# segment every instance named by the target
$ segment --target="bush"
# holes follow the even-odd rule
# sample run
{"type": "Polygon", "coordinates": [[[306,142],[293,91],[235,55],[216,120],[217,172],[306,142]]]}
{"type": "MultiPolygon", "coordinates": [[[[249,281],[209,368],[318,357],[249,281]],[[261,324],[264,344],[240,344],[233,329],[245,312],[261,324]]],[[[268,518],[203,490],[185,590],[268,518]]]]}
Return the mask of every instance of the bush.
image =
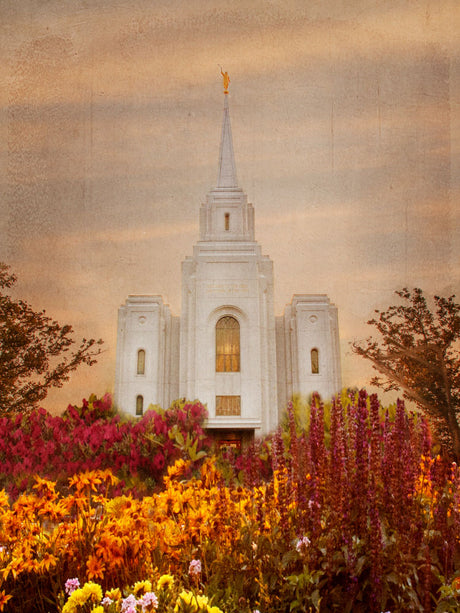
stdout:
{"type": "Polygon", "coordinates": [[[160,484],[168,466],[181,457],[197,461],[203,457],[208,443],[202,427],[207,414],[205,407],[197,402],[176,402],[167,411],[155,406],[149,409],[140,420],[123,419],[114,412],[110,394],[100,399],[93,396],[83,402],[81,407],[69,406],[62,416],[52,416],[42,408],[25,415],[0,418],[0,485],[14,498],[32,487],[34,474],[57,482],[58,487],[64,486],[70,476],[80,472],[109,468],[120,478],[118,491],[130,491],[138,495],[147,493],[160,484]]]}

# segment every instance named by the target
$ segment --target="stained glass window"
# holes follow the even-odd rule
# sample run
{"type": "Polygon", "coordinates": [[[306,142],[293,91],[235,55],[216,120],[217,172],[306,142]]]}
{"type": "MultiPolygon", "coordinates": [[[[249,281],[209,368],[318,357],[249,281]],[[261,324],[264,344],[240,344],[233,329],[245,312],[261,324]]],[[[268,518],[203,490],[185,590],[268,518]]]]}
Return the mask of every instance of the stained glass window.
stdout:
{"type": "Polygon", "coordinates": [[[218,321],[216,327],[216,372],[240,372],[240,327],[238,321],[233,317],[229,316],[225,316],[218,321]]]}

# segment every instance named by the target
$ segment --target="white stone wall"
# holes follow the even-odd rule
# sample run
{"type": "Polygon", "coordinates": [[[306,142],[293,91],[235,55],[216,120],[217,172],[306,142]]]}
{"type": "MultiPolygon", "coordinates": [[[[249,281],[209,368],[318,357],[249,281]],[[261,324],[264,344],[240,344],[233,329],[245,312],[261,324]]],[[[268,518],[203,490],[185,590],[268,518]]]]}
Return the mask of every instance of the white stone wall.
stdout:
{"type": "Polygon", "coordinates": [[[326,401],[341,390],[341,376],[337,308],[331,303],[326,295],[294,295],[291,304],[287,305],[283,317],[277,319],[277,331],[278,373],[280,389],[279,399],[280,407],[285,406],[295,393],[308,397],[313,392],[318,392],[326,401]],[[319,356],[319,372],[313,374],[311,364],[311,349],[317,349],[319,356]]]}
{"type": "Polygon", "coordinates": [[[124,305],[120,307],[118,321],[115,402],[117,407],[127,413],[135,415],[137,395],[143,396],[144,411],[151,404],[157,404],[167,407],[172,397],[176,397],[178,391],[176,366],[171,358],[177,355],[178,337],[178,318],[172,318],[169,307],[164,304],[161,296],[129,296],[124,305]],[[145,374],[137,374],[137,358],[139,350],[145,350],[145,374]]]}
{"type": "Polygon", "coordinates": [[[273,263],[260,253],[260,247],[254,242],[226,244],[222,242],[199,242],[194,251],[194,257],[184,260],[182,285],[183,291],[181,335],[181,372],[180,395],[199,399],[207,405],[209,414],[208,428],[248,429],[256,429],[259,434],[268,432],[277,425],[276,389],[276,353],[273,306],[273,263]],[[240,373],[216,373],[215,330],[217,321],[225,315],[233,315],[240,323],[240,338],[241,348],[240,373]],[[241,395],[241,416],[216,416],[215,401],[217,395],[241,395]]]}

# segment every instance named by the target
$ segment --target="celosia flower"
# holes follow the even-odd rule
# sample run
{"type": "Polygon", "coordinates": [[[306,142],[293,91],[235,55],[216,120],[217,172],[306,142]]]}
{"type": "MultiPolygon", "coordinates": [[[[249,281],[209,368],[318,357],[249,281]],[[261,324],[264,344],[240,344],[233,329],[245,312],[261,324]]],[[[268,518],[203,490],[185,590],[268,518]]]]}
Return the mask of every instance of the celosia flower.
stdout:
{"type": "Polygon", "coordinates": [[[189,574],[193,576],[194,575],[198,575],[202,572],[201,561],[199,560],[193,560],[190,562],[189,569],[189,574]]]}
{"type": "Polygon", "coordinates": [[[99,605],[96,606],[92,608],[91,613],[104,613],[104,609],[103,606],[99,605]]]}
{"type": "Polygon", "coordinates": [[[78,578],[70,578],[66,581],[65,586],[65,592],[69,595],[71,595],[76,589],[80,587],[80,583],[78,578]]]}
{"type": "Polygon", "coordinates": [[[157,583],[157,590],[160,591],[163,587],[167,588],[171,587],[174,583],[174,578],[173,576],[168,574],[163,574],[159,579],[157,583]]]}

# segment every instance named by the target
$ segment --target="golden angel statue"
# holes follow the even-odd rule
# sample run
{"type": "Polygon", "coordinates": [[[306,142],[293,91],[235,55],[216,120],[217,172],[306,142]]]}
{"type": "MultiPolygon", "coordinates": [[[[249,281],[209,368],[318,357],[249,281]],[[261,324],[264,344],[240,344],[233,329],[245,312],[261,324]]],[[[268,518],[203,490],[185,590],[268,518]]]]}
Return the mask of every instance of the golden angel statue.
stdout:
{"type": "Polygon", "coordinates": [[[222,67],[221,68],[221,74],[223,78],[224,94],[228,94],[228,89],[230,81],[230,79],[228,73],[229,72],[223,72],[222,67]]]}

